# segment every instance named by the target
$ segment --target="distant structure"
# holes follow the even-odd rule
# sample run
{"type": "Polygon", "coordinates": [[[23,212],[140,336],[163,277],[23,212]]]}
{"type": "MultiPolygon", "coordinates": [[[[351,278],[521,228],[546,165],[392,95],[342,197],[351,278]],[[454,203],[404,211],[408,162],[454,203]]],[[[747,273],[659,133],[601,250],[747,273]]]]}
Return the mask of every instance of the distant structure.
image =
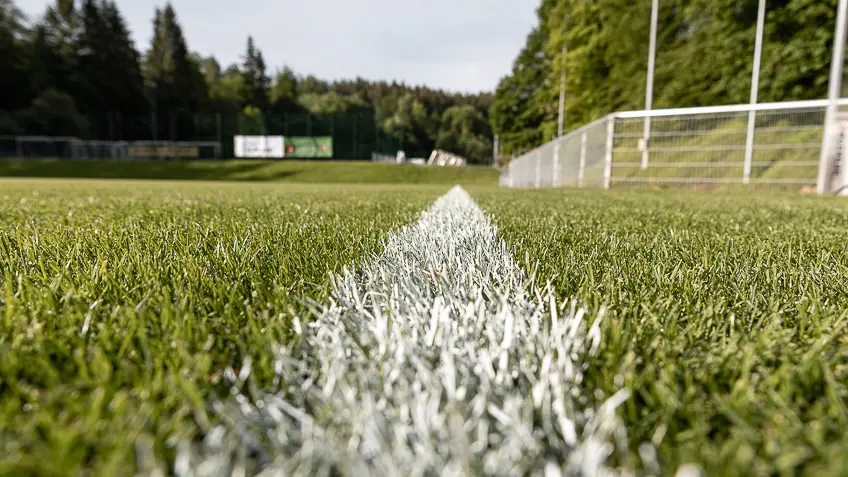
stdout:
{"type": "Polygon", "coordinates": [[[465,158],[449,152],[437,149],[432,152],[427,162],[427,165],[450,166],[463,166],[467,165],[467,161],[465,158]]]}
{"type": "Polygon", "coordinates": [[[448,152],[440,150],[435,150],[431,155],[429,159],[415,157],[409,158],[404,151],[397,151],[396,155],[383,154],[375,152],[372,153],[372,162],[420,165],[449,166],[462,166],[467,164],[466,159],[448,152]]]}
{"type": "Polygon", "coordinates": [[[393,163],[397,161],[397,157],[391,155],[378,153],[376,152],[372,152],[372,161],[375,162],[389,163],[393,163]]]}

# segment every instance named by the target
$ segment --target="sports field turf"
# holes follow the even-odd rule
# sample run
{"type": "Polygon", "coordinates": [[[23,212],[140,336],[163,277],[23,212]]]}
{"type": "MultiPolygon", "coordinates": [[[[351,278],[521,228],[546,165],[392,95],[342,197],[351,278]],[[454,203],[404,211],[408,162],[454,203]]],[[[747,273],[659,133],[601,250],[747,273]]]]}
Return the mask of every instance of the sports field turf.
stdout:
{"type": "Polygon", "coordinates": [[[624,460],[636,465],[640,443],[654,442],[666,475],[685,462],[697,462],[711,475],[848,475],[848,293],[848,204],[844,200],[788,195],[732,195],[702,192],[596,191],[508,191],[476,193],[480,205],[493,215],[500,230],[529,268],[539,263],[538,280],[550,280],[560,298],[577,298],[595,312],[606,306],[601,353],[587,375],[586,387],[600,390],[607,396],[624,386],[634,393],[622,409],[632,451],[624,460]]]}
{"type": "MultiPolygon", "coordinates": [[[[387,231],[414,220],[447,186],[328,185],[0,179],[0,475],[129,475],[136,471],[136,462],[158,460],[163,468],[172,467],[177,442],[202,435],[214,421],[209,399],[229,392],[222,375],[226,366],[238,367],[247,355],[253,358],[251,386],[263,387],[272,379],[274,346],[289,339],[291,315],[304,313],[303,296],[320,301],[327,296],[327,276],[377,250],[387,231]]],[[[633,393],[619,410],[628,432],[629,453],[613,456],[619,464],[645,472],[639,444],[654,443],[663,475],[672,475],[681,463],[696,462],[711,475],[845,475],[848,471],[848,333],[848,246],[848,203],[833,198],[675,191],[521,191],[479,187],[466,188],[495,222],[526,271],[538,267],[537,280],[551,280],[560,299],[577,298],[593,316],[605,307],[601,344],[583,383],[599,402],[624,387],[633,393]]]]}
{"type": "Polygon", "coordinates": [[[367,252],[375,251],[388,229],[410,221],[448,187],[339,186],[209,183],[96,182],[0,180],[0,423],[0,475],[80,475],[81,469],[103,476],[133,475],[138,452],[145,456],[148,446],[169,467],[174,450],[166,444],[197,434],[206,425],[205,413],[211,394],[227,392],[220,379],[225,366],[239,364],[248,354],[254,358],[253,377],[259,385],[271,375],[274,346],[288,338],[291,313],[303,313],[300,297],[323,298],[328,273],[359,262],[367,252]]]}

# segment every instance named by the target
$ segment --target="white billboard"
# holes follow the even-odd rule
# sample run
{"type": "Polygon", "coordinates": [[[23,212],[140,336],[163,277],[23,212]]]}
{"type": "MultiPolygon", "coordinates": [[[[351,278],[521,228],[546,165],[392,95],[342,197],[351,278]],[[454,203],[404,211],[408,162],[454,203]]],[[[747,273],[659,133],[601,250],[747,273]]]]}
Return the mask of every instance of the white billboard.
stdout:
{"type": "Polygon", "coordinates": [[[240,158],[283,158],[285,154],[284,149],[284,136],[234,136],[234,149],[235,157],[240,158]]]}

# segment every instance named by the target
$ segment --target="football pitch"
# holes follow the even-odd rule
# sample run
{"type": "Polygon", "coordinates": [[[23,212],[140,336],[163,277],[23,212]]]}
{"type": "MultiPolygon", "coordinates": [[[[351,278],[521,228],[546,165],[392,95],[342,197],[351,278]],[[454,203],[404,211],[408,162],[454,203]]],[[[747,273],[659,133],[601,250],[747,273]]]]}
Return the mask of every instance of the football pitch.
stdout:
{"type": "Polygon", "coordinates": [[[845,475],[848,471],[848,294],[848,203],[835,198],[689,191],[503,190],[490,185],[328,184],[0,179],[0,475],[249,475],[272,470],[282,475],[593,475],[602,473],[664,475],[698,467],[708,475],[845,475]]]}

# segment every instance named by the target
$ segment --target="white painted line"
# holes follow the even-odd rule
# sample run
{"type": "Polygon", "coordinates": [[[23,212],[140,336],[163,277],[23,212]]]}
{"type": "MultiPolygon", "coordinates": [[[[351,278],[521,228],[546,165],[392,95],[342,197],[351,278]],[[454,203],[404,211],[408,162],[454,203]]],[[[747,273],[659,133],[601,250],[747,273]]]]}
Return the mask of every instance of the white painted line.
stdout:
{"type": "MultiPolygon", "coordinates": [[[[174,471],[178,476],[249,475],[385,475],[390,476],[457,475],[617,475],[604,464],[612,451],[626,447],[626,434],[614,410],[628,395],[622,390],[596,409],[582,384],[583,374],[600,344],[599,319],[588,327],[583,311],[557,303],[552,293],[538,287],[516,263],[494,226],[466,192],[457,186],[440,198],[414,223],[388,236],[384,252],[367,260],[358,272],[347,271],[336,279],[331,300],[306,327],[299,324],[300,342],[281,350],[275,368],[279,381],[277,389],[253,392],[250,400],[236,388],[232,400],[215,404],[223,423],[208,433],[202,446],[181,446],[174,471]]],[[[230,377],[237,384],[246,382],[250,365],[230,377]]]]}

